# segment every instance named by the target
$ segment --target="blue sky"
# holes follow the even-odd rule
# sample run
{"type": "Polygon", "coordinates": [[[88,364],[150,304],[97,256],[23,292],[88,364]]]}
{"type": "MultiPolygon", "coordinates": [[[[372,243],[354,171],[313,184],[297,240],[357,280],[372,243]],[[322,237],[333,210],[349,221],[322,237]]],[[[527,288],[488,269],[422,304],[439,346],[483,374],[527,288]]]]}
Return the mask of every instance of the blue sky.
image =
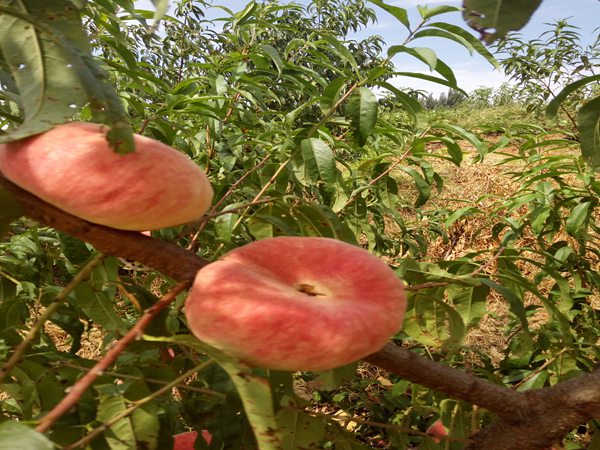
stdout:
{"type": "MultiPolygon", "coordinates": [[[[471,56],[466,49],[448,40],[427,38],[414,41],[414,46],[430,47],[454,70],[459,86],[468,91],[484,86],[496,87],[506,80],[504,76],[493,68],[486,60],[477,55],[471,56]]],[[[600,0],[543,0],[541,5],[525,28],[521,30],[521,34],[528,39],[536,38],[547,29],[543,24],[560,19],[568,19],[569,23],[579,27],[582,35],[590,40],[595,28],[600,27],[600,0]]],[[[373,34],[381,36],[388,46],[401,43],[406,35],[406,30],[393,16],[374,6],[377,12],[378,20],[376,24],[357,34],[357,39],[373,34]]],[[[388,4],[406,8],[409,12],[411,23],[416,23],[418,19],[417,5],[427,5],[431,6],[446,5],[461,6],[463,0],[387,0],[388,4]]],[[[415,89],[422,89],[438,94],[447,90],[446,87],[419,80],[397,78],[393,83],[401,87],[409,86],[415,89]]],[[[398,70],[430,73],[427,67],[413,59],[393,59],[398,70]]],[[[235,11],[241,10],[246,4],[247,0],[214,0],[214,3],[223,5],[235,11]]],[[[438,17],[439,21],[445,21],[458,25],[465,26],[460,13],[449,13],[438,17]]],[[[140,8],[151,9],[151,1],[141,0],[137,2],[140,8]]],[[[299,3],[306,4],[308,0],[295,0],[299,3]]]]}

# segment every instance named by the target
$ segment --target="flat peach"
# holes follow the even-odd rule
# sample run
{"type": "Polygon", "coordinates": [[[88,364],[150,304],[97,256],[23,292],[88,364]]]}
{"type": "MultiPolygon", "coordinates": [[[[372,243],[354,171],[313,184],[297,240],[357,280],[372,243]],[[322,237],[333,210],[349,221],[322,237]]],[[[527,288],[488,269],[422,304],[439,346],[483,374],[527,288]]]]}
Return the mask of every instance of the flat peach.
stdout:
{"type": "Polygon", "coordinates": [[[146,137],[135,135],[136,151],[125,155],[117,154],[110,148],[106,139],[107,126],[89,123],[68,123],[54,128],[44,133],[0,146],[0,170],[5,177],[17,185],[49,203],[69,213],[94,223],[120,229],[141,231],[173,226],[199,219],[208,208],[212,200],[213,192],[207,177],[201,169],[185,155],[164,144],[146,137]]]}
{"type": "Polygon", "coordinates": [[[254,242],[231,251],[222,258],[199,271],[186,301],[185,311],[190,329],[198,338],[254,366],[284,370],[324,370],[348,364],[379,350],[401,327],[406,304],[402,282],[385,263],[361,248],[333,239],[313,237],[277,237],[254,242]]]}

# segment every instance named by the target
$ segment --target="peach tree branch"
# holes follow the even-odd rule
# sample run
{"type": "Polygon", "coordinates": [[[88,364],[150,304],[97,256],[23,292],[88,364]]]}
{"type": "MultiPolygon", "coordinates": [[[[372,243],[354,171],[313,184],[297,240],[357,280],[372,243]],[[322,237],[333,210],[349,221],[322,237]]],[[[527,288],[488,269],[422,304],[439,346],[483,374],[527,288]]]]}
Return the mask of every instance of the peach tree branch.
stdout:
{"type": "Polygon", "coordinates": [[[41,432],[47,431],[52,425],[72,408],[79,401],[81,397],[91,384],[113,364],[121,353],[134,341],[142,336],[145,329],[151,322],[155,316],[168,306],[175,300],[177,295],[186,289],[190,286],[190,281],[180,283],[169,290],[161,299],[146,310],[142,316],[136,323],[106,354],[103,358],[99,361],[72,386],[66,396],[46,415],[39,421],[36,431],[41,432]]]}
{"type": "Polygon", "coordinates": [[[13,184],[0,175],[0,185],[9,191],[21,205],[22,214],[44,225],[51,227],[89,243],[105,255],[115,256],[139,262],[158,271],[167,276],[179,281],[192,281],[199,269],[208,264],[206,260],[180,247],[168,242],[153,239],[136,232],[119,230],[91,223],[71,215],[43,201],[13,184]]]}
{"type": "MultiPolygon", "coordinates": [[[[536,450],[548,448],[577,426],[593,418],[600,417],[600,371],[559,383],[551,387],[525,392],[515,392],[509,388],[493,384],[464,372],[430,360],[393,344],[388,344],[382,350],[364,359],[408,380],[447,394],[451,397],[480,406],[498,415],[498,421],[473,434],[469,450],[505,450],[517,448],[524,450],[536,450]]],[[[90,243],[106,255],[116,256],[139,262],[181,282],[188,283],[192,281],[198,270],[207,265],[208,261],[172,243],[149,238],[138,233],[116,230],[90,223],[65,213],[17,187],[0,176],[0,184],[10,192],[21,205],[23,214],[32,219],[90,243]]]]}
{"type": "Polygon", "coordinates": [[[99,253],[92,258],[52,301],[52,302],[37,319],[30,328],[22,341],[16,346],[15,350],[11,356],[0,368],[0,384],[17,364],[18,364],[30,345],[31,345],[46,322],[60,307],[64,301],[77,285],[89,277],[94,268],[102,262],[104,255],[99,253]]]}

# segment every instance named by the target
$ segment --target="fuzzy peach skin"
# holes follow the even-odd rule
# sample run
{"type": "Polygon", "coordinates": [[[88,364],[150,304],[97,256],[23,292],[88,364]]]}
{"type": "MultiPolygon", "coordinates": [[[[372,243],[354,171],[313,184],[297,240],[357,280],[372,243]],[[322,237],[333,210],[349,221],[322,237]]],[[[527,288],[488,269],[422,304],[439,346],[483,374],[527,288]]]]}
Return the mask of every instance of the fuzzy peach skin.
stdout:
{"type": "Polygon", "coordinates": [[[441,442],[441,439],[448,435],[448,431],[443,424],[441,420],[436,420],[426,431],[426,433],[431,436],[433,441],[437,443],[441,442]]]}
{"type": "MultiPolygon", "coordinates": [[[[198,431],[187,431],[173,436],[174,442],[173,450],[194,450],[196,441],[198,436],[198,431]]],[[[201,432],[202,438],[207,442],[205,443],[210,444],[212,440],[212,434],[207,430],[202,430],[201,432]]]]}
{"type": "Polygon", "coordinates": [[[361,248],[332,239],[313,237],[277,237],[257,241],[235,249],[199,271],[185,303],[185,312],[190,330],[201,340],[253,366],[283,370],[325,370],[351,363],[380,349],[401,327],[406,304],[403,283],[385,263],[361,248]]]}
{"type": "Polygon", "coordinates": [[[106,139],[107,127],[90,123],[68,123],[56,127],[44,133],[0,146],[0,171],[8,179],[17,185],[49,203],[71,214],[92,222],[120,229],[141,231],[173,226],[199,219],[208,208],[212,200],[213,191],[204,172],[185,155],[164,144],[146,137],[135,135],[136,151],[125,155],[116,154],[110,147],[106,139]]]}

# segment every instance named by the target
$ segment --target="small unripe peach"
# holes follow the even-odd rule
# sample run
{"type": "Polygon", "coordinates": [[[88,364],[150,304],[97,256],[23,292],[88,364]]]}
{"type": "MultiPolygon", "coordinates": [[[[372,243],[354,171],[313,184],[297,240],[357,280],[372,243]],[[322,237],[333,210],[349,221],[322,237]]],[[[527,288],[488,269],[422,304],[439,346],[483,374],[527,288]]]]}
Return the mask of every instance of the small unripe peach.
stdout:
{"type": "Polygon", "coordinates": [[[377,351],[400,329],[406,304],[402,282],[385,263],[361,248],[333,239],[314,237],[277,237],[262,240],[237,248],[199,271],[185,304],[185,312],[190,329],[200,339],[251,365],[280,370],[325,370],[348,364],[377,351]]]}
{"type": "Polygon", "coordinates": [[[139,135],[134,136],[136,152],[121,155],[111,149],[106,138],[107,127],[90,123],[68,123],[56,127],[44,133],[0,146],[0,171],[8,179],[17,185],[49,203],[71,214],[94,223],[120,229],[141,231],[173,226],[199,219],[208,208],[212,200],[213,192],[207,177],[201,169],[185,155],[162,143],[139,135]]]}

